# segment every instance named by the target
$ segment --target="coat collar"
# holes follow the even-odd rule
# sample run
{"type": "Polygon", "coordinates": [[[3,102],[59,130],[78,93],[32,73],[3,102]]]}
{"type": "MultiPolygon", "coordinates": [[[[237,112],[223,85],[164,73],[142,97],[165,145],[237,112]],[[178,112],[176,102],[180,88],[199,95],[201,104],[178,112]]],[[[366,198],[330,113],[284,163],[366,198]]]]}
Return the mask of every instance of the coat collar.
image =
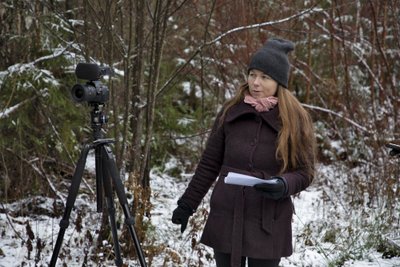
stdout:
{"type": "Polygon", "coordinates": [[[227,113],[225,121],[227,122],[231,122],[242,116],[246,114],[251,114],[258,115],[268,124],[275,130],[279,132],[282,126],[279,117],[279,102],[274,108],[269,111],[265,112],[258,112],[251,106],[243,102],[241,102],[231,107],[229,111],[227,113]]]}

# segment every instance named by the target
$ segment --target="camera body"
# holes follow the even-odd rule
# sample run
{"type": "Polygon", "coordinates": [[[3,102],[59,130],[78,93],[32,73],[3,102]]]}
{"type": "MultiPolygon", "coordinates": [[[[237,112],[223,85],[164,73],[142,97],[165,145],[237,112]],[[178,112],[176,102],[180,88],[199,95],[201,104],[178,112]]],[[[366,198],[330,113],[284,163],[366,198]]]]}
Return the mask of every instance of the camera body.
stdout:
{"type": "Polygon", "coordinates": [[[71,92],[73,100],[77,102],[87,102],[90,104],[103,104],[108,101],[109,97],[109,90],[107,86],[101,83],[100,78],[105,75],[111,75],[112,73],[109,67],[100,67],[96,64],[90,63],[79,63],[75,70],[75,75],[80,79],[90,80],[85,84],[76,84],[72,87],[71,92]]]}
{"type": "Polygon", "coordinates": [[[109,92],[108,87],[103,84],[99,81],[90,81],[85,84],[77,84],[72,87],[71,92],[74,101],[79,102],[83,102],[85,101],[89,103],[104,103],[108,101],[109,97],[109,92]]]}

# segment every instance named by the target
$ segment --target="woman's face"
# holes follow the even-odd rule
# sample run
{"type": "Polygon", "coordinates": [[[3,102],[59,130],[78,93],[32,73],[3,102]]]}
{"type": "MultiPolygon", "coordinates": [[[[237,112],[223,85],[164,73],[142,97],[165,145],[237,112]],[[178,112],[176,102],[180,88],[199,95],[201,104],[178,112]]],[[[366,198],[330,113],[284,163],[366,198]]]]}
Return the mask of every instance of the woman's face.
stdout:
{"type": "Polygon", "coordinates": [[[278,85],[277,82],[267,75],[261,71],[255,69],[251,69],[249,73],[248,78],[249,92],[251,96],[257,99],[262,98],[273,96],[276,94],[278,85]]]}

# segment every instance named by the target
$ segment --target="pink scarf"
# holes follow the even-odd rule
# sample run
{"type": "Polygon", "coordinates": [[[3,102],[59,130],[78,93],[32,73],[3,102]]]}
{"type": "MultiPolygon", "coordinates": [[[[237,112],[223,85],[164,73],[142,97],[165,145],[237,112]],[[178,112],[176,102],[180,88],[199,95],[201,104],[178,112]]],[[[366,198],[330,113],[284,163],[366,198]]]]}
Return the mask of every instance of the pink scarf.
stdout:
{"type": "Polygon", "coordinates": [[[259,112],[263,112],[268,111],[274,107],[275,107],[278,102],[278,98],[273,96],[257,99],[248,94],[247,94],[244,99],[244,102],[251,105],[252,106],[259,112]]]}

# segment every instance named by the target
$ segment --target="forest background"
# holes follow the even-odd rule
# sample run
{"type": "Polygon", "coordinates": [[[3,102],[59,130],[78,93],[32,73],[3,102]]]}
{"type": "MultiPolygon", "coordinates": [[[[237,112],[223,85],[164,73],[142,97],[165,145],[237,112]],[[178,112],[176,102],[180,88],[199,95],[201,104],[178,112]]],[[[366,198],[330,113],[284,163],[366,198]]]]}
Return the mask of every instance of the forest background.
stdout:
{"type": "MultiPolygon", "coordinates": [[[[318,141],[318,161],[321,166],[331,166],[336,171],[329,177],[322,176],[313,183],[328,189],[335,195],[324,194],[324,201],[338,203],[348,211],[361,210],[359,219],[370,217],[374,219],[359,225],[360,230],[369,234],[363,247],[386,251],[383,235],[399,228],[399,163],[389,157],[385,144],[399,140],[400,73],[400,0],[322,0],[318,1],[220,0],[124,0],[6,1],[0,2],[0,210],[11,220],[15,216],[30,216],[39,210],[35,206],[37,196],[52,199],[53,207],[48,216],[60,218],[72,175],[83,144],[91,140],[90,116],[91,108],[87,103],[75,103],[71,97],[71,87],[77,83],[86,83],[75,76],[75,68],[78,62],[89,62],[111,67],[116,73],[101,80],[110,89],[110,98],[104,109],[110,120],[104,126],[107,136],[116,140],[113,149],[135,219],[135,227],[149,259],[166,252],[165,263],[183,260],[150,240],[152,226],[149,221],[153,207],[151,200],[151,172],[156,170],[184,183],[197,164],[214,118],[221,106],[246,79],[246,67],[252,54],[270,37],[277,36],[291,40],[297,45],[291,56],[290,89],[310,112],[314,120],[318,141]],[[29,206],[12,210],[7,205],[29,198],[29,206]],[[372,207],[376,213],[367,213],[372,207]]],[[[333,224],[328,224],[325,237],[329,242],[345,232],[350,236],[355,232],[350,226],[344,230],[333,224]]],[[[86,172],[83,191],[94,203],[93,180],[86,172]]],[[[107,219],[104,215],[97,240],[109,239],[107,219]]],[[[131,243],[122,241],[124,252],[134,253],[131,243]]],[[[338,265],[351,257],[345,253],[331,264],[338,265]]],[[[201,226],[192,220],[195,236],[201,226]]],[[[119,230],[127,232],[122,224],[119,230]]],[[[107,249],[98,245],[97,250],[107,249]]],[[[397,255],[392,251],[386,255],[397,255]]]]}

